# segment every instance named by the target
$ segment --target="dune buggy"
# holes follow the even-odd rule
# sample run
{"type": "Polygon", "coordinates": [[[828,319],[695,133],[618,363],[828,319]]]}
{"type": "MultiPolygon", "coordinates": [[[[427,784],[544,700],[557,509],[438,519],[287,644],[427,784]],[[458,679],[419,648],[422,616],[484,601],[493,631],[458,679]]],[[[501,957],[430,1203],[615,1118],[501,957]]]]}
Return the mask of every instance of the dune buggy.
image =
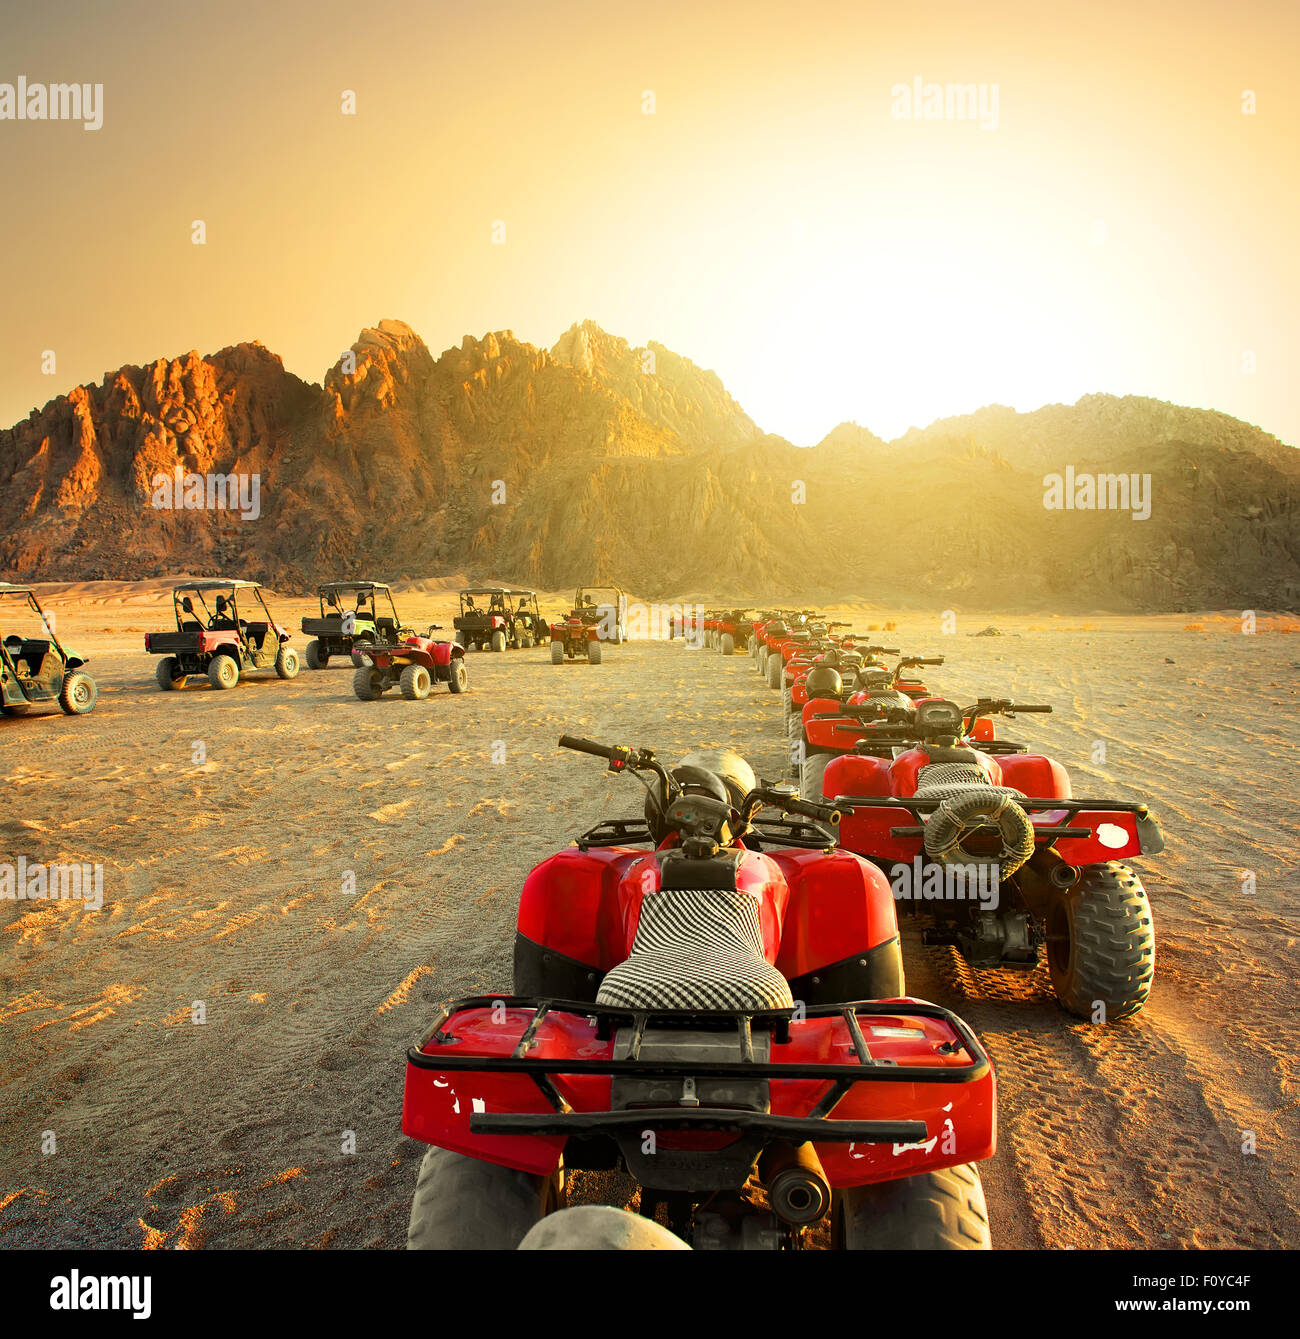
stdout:
{"type": "Polygon", "coordinates": [[[459,594],[461,610],[452,622],[459,642],[468,649],[502,651],[508,648],[529,648],[542,639],[547,627],[540,615],[535,592],[501,587],[483,587],[462,590],[459,594]]]}
{"type": "Polygon", "coordinates": [[[350,659],[353,645],[397,640],[414,630],[402,624],[396,610],[390,587],[384,583],[365,581],[324,583],[318,589],[320,617],[304,617],[301,626],[302,633],[312,638],[304,648],[304,659],[309,669],[325,669],[332,657],[346,656],[350,659]]]}
{"type": "Polygon", "coordinates": [[[628,640],[627,595],[618,587],[579,587],[575,594],[574,611],[583,621],[596,627],[600,640],[620,644],[628,640]]]}
{"type": "Polygon", "coordinates": [[[184,688],[189,677],[204,675],[215,689],[232,689],[246,671],[274,669],[280,679],[292,679],[299,671],[298,653],[289,645],[290,633],[274,621],[257,582],[240,580],[210,579],[176,585],[172,592],[176,631],[145,633],[145,651],[160,657],[156,667],[156,682],[165,690],[184,688]]]}
{"type": "Polygon", "coordinates": [[[67,715],[88,713],[97,702],[97,687],[92,677],[83,668],[87,660],[60,643],[53,629],[53,620],[46,614],[30,587],[0,582],[0,712],[7,716],[25,714],[34,705],[56,702],[67,715]],[[16,625],[24,631],[11,631],[16,625]]]}
{"type": "Polygon", "coordinates": [[[422,700],[428,697],[437,683],[445,681],[450,692],[458,694],[467,690],[467,674],[464,647],[454,641],[434,640],[433,635],[441,626],[434,624],[422,636],[412,633],[401,639],[385,643],[369,643],[354,647],[352,657],[357,666],[354,675],[354,693],[362,701],[375,701],[393,686],[399,687],[403,697],[409,700],[422,700]]]}

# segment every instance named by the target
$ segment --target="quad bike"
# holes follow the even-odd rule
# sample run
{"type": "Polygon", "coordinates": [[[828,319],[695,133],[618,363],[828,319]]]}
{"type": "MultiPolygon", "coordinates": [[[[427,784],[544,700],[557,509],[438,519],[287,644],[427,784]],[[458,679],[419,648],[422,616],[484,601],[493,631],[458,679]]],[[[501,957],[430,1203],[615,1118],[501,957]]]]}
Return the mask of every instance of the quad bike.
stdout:
{"type": "Polygon", "coordinates": [[[560,745],[604,759],[613,774],[634,774],[647,791],[643,818],[606,819],[534,869],[524,883],[517,924],[513,994],[458,999],[445,1006],[422,1041],[408,1051],[402,1130],[428,1144],[411,1212],[408,1247],[513,1248],[538,1221],[562,1205],[567,1172],[623,1168],[639,1183],[639,1213],[650,1219],[662,1205],[671,1230],[697,1248],[788,1249],[809,1244],[809,1227],[827,1218],[837,1248],[988,1248],[987,1215],[975,1163],[996,1151],[996,1081],[986,1053],[965,1023],[942,1007],[905,997],[893,894],[879,868],[834,846],[835,808],[801,801],[793,788],[760,785],[742,758],[722,751],[696,752],[668,772],[651,750],[563,737],[560,745]],[[765,805],[787,816],[762,822],[765,805]]]}
{"type": "Polygon", "coordinates": [[[800,710],[807,699],[805,683],[808,672],[815,667],[832,668],[851,681],[865,668],[884,668],[879,655],[897,653],[895,648],[859,643],[849,637],[839,638],[829,633],[826,638],[797,652],[784,664],[781,688],[786,733],[792,731],[792,716],[797,718],[800,710]]]}
{"type": "Polygon", "coordinates": [[[540,614],[535,592],[498,587],[465,588],[459,592],[460,611],[452,621],[458,642],[468,649],[502,652],[508,648],[529,648],[539,641],[546,626],[540,614]],[[475,600],[486,600],[481,607],[475,600]]]}
{"type": "Polygon", "coordinates": [[[273,668],[280,679],[292,679],[299,673],[298,653],[289,645],[290,633],[274,621],[257,582],[237,580],[211,579],[175,586],[172,595],[177,630],[145,634],[145,651],[160,656],[155,676],[160,689],[182,689],[190,676],[205,676],[215,689],[235,688],[243,672],[273,668]],[[215,594],[211,610],[203,597],[215,594]],[[197,612],[193,603],[196,598],[203,613],[197,612]]]}
{"type": "Polygon", "coordinates": [[[318,589],[320,617],[303,617],[301,632],[310,638],[304,649],[304,661],[309,669],[325,669],[332,657],[345,656],[350,660],[353,646],[368,643],[399,641],[414,630],[402,623],[396,610],[390,587],[384,583],[365,581],[324,583],[318,589]],[[387,608],[380,613],[380,600],[386,600],[387,608]]]}
{"type": "MultiPolygon", "coordinates": [[[[845,714],[842,708],[907,706],[931,695],[926,684],[909,673],[913,668],[944,664],[944,657],[903,657],[892,671],[876,658],[876,653],[896,654],[896,648],[869,647],[866,661],[852,669],[852,655],[843,657],[845,665],[813,665],[819,673],[813,677],[810,672],[792,685],[785,727],[792,749],[801,745],[800,758],[822,768],[831,756],[845,751],[857,741],[854,732],[862,716],[845,714]],[[820,673],[824,669],[835,669],[835,674],[820,673]],[[819,764],[813,761],[824,754],[824,760],[819,764]],[[845,682],[851,667],[853,676],[845,682]]],[[[814,794],[821,789],[818,781],[814,794]]]]}
{"type": "Polygon", "coordinates": [[[964,709],[945,699],[934,698],[881,711],[882,720],[860,722],[860,743],[825,767],[821,790],[842,810],[841,844],[889,871],[895,887],[911,885],[910,908],[928,919],[925,942],[954,945],[974,967],[1035,967],[1043,948],[1054,991],[1065,1010],[1095,1022],[1125,1018],[1143,1007],[1154,978],[1155,940],[1151,908],[1141,880],[1123,860],[1164,850],[1161,827],[1144,803],[1073,797],[1068,773],[1058,762],[1013,741],[994,739],[993,717],[1051,711],[1051,707],[985,697],[964,709]]]}
{"type": "Polygon", "coordinates": [[[15,602],[26,606],[18,617],[19,623],[34,631],[31,615],[35,615],[39,625],[38,636],[3,631],[11,625],[8,617],[0,631],[0,713],[6,716],[25,715],[34,705],[56,702],[67,715],[87,714],[97,702],[97,689],[94,679],[83,669],[86,659],[63,645],[54,633],[52,621],[46,614],[30,587],[0,582],[0,597],[5,601],[5,612],[10,613],[15,602]]]}
{"type": "Polygon", "coordinates": [[[561,665],[568,659],[586,658],[591,665],[599,665],[602,660],[602,645],[597,627],[576,610],[565,619],[550,626],[550,652],[552,665],[561,665]]]}
{"type": "Polygon", "coordinates": [[[428,697],[438,682],[445,682],[450,692],[458,694],[467,690],[467,673],[464,648],[456,641],[434,640],[433,635],[442,625],[433,624],[424,635],[411,634],[400,641],[359,645],[353,648],[352,656],[355,666],[353,685],[356,698],[365,701],[376,700],[396,685],[407,700],[422,700],[428,697]]]}

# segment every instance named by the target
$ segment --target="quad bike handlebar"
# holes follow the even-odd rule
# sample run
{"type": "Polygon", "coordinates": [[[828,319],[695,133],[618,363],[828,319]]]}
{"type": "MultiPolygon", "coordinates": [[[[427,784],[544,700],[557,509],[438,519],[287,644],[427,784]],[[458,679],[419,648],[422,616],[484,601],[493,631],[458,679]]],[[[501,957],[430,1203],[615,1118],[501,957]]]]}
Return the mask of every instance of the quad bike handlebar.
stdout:
{"type": "MultiPolygon", "coordinates": [[[[679,784],[657,760],[653,750],[625,745],[606,745],[587,739],[566,734],[559,738],[559,746],[606,759],[612,772],[651,770],[658,777],[661,786],[659,803],[664,811],[682,790],[679,784]]],[[[779,808],[785,813],[796,814],[835,826],[841,821],[841,811],[833,805],[804,800],[793,786],[760,784],[746,794],[738,807],[739,823],[735,834],[737,839],[750,827],[757,812],[765,806],[779,808]]]]}

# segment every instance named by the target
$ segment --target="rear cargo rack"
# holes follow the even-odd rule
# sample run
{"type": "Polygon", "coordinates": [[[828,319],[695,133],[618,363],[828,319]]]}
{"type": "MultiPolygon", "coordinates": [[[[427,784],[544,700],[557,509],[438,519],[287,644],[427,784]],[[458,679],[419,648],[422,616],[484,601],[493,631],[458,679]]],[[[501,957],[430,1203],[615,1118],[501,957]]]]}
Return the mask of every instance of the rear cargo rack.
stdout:
{"type": "Polygon", "coordinates": [[[987,1054],[966,1024],[952,1012],[926,1001],[866,1001],[802,1007],[802,1018],[842,1018],[850,1038],[853,1060],[842,1063],[774,1063],[754,1060],[753,1027],[770,1027],[777,1044],[788,1043],[794,1010],[762,1011],[629,1010],[582,1002],[523,996],[474,996],[449,1002],[420,1043],[408,1049],[407,1060],[415,1068],[436,1072],[520,1073],[529,1077],[548,1100],[553,1113],[472,1114],[469,1126],[472,1133],[569,1136],[646,1128],[713,1129],[825,1142],[910,1143],[928,1137],[924,1121],[832,1121],[826,1120],[853,1086],[861,1081],[958,1085],[983,1080],[991,1070],[987,1054]],[[723,1108],[675,1109],[671,1107],[604,1112],[574,1112],[551,1080],[555,1075],[686,1079],[707,1078],[829,1080],[831,1085],[805,1118],[723,1108]],[[971,1063],[958,1066],[911,1066],[870,1056],[858,1018],[863,1017],[921,1017],[941,1020],[952,1029],[971,1063]],[[564,1013],[594,1021],[598,1038],[610,1040],[619,1026],[632,1028],[627,1059],[536,1058],[529,1055],[545,1017],[564,1013]],[[463,1010],[502,1008],[535,1010],[508,1057],[451,1054],[458,1039],[442,1030],[450,1019],[463,1010]],[[640,1057],[645,1030],[652,1024],[724,1031],[733,1030],[739,1041],[741,1061],[648,1060],[640,1057]]]}

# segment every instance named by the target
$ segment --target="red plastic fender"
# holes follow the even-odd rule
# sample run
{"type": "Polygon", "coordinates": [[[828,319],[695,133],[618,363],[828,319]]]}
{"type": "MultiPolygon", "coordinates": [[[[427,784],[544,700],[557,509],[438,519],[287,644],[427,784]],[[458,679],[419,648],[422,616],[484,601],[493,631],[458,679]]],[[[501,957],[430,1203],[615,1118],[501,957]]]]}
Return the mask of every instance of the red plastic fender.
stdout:
{"type": "Polygon", "coordinates": [[[773,858],[784,872],[789,891],[780,946],[775,965],[790,980],[891,940],[898,934],[895,902],[889,881],[880,869],[843,849],[831,852],[799,850],[776,853],[773,858]]]}
{"type": "Polygon", "coordinates": [[[1045,756],[1024,754],[1020,755],[1005,755],[999,759],[1002,784],[1018,789],[1027,796],[1067,799],[1072,797],[1071,781],[1067,772],[1057,761],[1045,756]]]}
{"type": "Polygon", "coordinates": [[[521,895],[516,928],[528,939],[604,972],[623,961],[630,951],[638,919],[642,890],[658,888],[658,863],[642,849],[614,847],[583,851],[569,847],[537,865],[526,878],[521,895]]]}

